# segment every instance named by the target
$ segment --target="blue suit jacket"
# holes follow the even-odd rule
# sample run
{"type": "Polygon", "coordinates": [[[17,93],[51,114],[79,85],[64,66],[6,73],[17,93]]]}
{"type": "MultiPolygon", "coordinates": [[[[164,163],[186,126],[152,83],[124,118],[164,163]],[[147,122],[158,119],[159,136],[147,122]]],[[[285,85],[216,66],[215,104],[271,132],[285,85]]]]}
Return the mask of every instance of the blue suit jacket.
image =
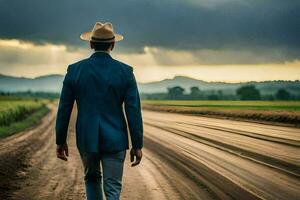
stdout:
{"type": "Polygon", "coordinates": [[[61,145],[66,143],[67,134],[70,117],[75,100],[78,110],[76,125],[76,140],[77,146],[80,151],[93,152],[114,152],[129,149],[127,127],[123,110],[123,102],[124,104],[126,116],[130,131],[131,140],[133,148],[143,148],[143,126],[139,95],[135,77],[133,73],[133,68],[112,58],[108,53],[102,52],[95,52],[88,58],[68,66],[67,73],[64,79],[63,86],[60,98],[56,122],[56,144],[61,145]]]}

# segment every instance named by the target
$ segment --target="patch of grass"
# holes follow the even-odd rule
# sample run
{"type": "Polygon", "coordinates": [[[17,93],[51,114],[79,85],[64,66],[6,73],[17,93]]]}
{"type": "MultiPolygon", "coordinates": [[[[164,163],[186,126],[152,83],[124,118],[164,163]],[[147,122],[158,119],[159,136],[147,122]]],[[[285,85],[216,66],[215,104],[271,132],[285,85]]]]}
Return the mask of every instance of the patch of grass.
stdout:
{"type": "Polygon", "coordinates": [[[24,129],[37,123],[43,115],[44,115],[50,110],[46,106],[47,101],[43,100],[34,99],[26,98],[16,98],[12,97],[8,98],[0,98],[0,137],[7,136],[24,129]]]}
{"type": "Polygon", "coordinates": [[[38,102],[32,101],[23,101],[17,100],[19,101],[0,101],[0,126],[8,126],[12,123],[20,121],[24,119],[29,115],[33,113],[40,108],[43,104],[38,102]]]}
{"type": "Polygon", "coordinates": [[[25,118],[23,120],[12,123],[10,125],[4,126],[0,126],[0,137],[3,137],[11,135],[15,133],[23,130],[38,123],[41,119],[44,116],[49,112],[49,108],[44,105],[42,106],[34,112],[25,118]]]}
{"type": "Polygon", "coordinates": [[[189,107],[205,108],[212,109],[232,109],[253,110],[272,110],[293,111],[300,111],[300,101],[183,101],[175,100],[171,101],[157,100],[145,100],[141,102],[145,105],[164,106],[189,107]]]}

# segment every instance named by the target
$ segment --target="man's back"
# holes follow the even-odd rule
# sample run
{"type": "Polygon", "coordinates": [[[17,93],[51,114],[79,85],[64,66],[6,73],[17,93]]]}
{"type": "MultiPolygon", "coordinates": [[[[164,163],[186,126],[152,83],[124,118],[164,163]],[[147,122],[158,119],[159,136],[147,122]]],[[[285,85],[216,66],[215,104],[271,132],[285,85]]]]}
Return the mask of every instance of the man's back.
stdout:
{"type": "Polygon", "coordinates": [[[140,108],[140,101],[132,67],[113,59],[107,52],[95,52],[90,58],[80,61],[69,66],[64,82],[59,109],[62,112],[58,112],[56,128],[58,144],[65,142],[65,138],[67,126],[66,122],[69,122],[69,114],[71,107],[71,102],[76,100],[78,111],[76,126],[76,139],[78,149],[90,152],[115,152],[128,149],[128,139],[127,128],[122,106],[125,102],[125,109],[130,130],[133,148],[142,148],[142,120],[140,108]]]}
{"type": "Polygon", "coordinates": [[[89,41],[90,47],[95,50],[94,54],[88,58],[73,64],[69,66],[64,80],[57,113],[56,128],[56,142],[57,146],[56,153],[57,157],[63,160],[67,161],[69,155],[67,141],[67,135],[69,122],[74,102],[77,101],[78,112],[76,124],[76,142],[84,168],[84,177],[87,200],[103,199],[102,182],[106,200],[115,200],[119,199],[122,186],[123,166],[126,155],[126,150],[129,149],[128,140],[127,125],[123,111],[123,102],[130,132],[132,147],[130,151],[130,156],[131,166],[136,166],[140,164],[142,158],[143,136],[143,128],[140,101],[137,85],[133,72],[133,68],[125,64],[115,60],[109,54],[113,49],[116,42],[123,40],[123,36],[114,32],[112,24],[108,22],[106,23],[96,22],[92,31],[82,33],[80,36],[81,40],[89,41]]]}

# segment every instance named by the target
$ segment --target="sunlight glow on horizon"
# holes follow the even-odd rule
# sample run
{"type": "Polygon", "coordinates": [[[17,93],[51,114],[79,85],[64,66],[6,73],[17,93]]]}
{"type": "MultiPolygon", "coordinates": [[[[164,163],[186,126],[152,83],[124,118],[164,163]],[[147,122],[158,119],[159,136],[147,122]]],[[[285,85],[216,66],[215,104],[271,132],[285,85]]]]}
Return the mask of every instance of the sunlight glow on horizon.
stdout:
{"type": "MultiPolygon", "coordinates": [[[[209,65],[197,64],[197,60],[187,51],[165,50],[145,46],[143,53],[132,53],[128,54],[116,51],[112,53],[112,56],[134,67],[137,81],[142,83],[154,81],[158,81],[176,76],[185,76],[206,81],[216,82],[220,81],[225,82],[239,82],[254,81],[277,80],[300,80],[300,60],[278,64],[265,64],[221,65],[209,65]],[[166,61],[155,55],[166,55],[173,59],[171,62],[172,65],[162,65],[166,61]],[[183,56],[178,60],[178,55],[183,56]]],[[[67,66],[72,63],[76,62],[89,56],[93,52],[86,48],[81,48],[71,51],[64,45],[45,44],[39,45],[27,42],[23,42],[14,39],[12,40],[0,40],[0,73],[7,75],[29,77],[33,77],[51,74],[65,74],[67,66]]]]}

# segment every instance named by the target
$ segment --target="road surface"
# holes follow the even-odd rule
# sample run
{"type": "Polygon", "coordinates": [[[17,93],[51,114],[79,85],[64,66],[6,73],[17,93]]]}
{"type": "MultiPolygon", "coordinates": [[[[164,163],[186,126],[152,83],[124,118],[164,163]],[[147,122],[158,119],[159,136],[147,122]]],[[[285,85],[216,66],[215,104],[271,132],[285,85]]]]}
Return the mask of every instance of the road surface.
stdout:
{"type": "MultiPolygon", "coordinates": [[[[272,199],[293,200],[300,199],[300,129],[221,119],[148,111],[144,110],[144,155],[141,165],[131,168],[127,150],[123,181],[123,187],[121,199],[127,200],[142,199],[161,200],[192,199],[237,199],[241,200],[254,199],[272,199]]],[[[75,144],[74,130],[76,113],[72,115],[68,139],[70,151],[70,157],[68,163],[55,158],[54,125],[56,109],[52,106],[50,114],[35,128],[0,140],[0,199],[29,200],[80,200],[85,198],[83,183],[82,165],[75,144]]]]}

